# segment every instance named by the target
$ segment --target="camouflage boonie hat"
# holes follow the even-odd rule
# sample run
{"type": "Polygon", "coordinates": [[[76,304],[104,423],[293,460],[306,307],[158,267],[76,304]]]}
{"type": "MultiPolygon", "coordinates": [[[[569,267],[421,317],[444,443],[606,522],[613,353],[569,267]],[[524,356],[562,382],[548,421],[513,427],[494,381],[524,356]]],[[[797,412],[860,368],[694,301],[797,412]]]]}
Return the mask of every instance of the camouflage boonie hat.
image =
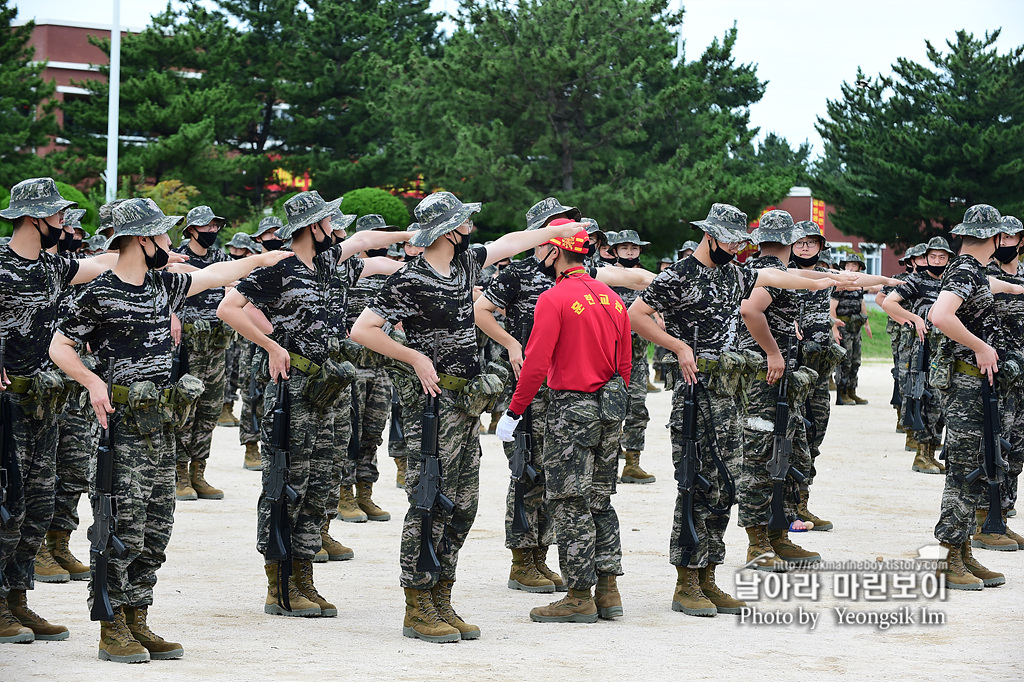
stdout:
{"type": "Polygon", "coordinates": [[[87,240],[86,241],[87,246],[90,251],[96,252],[105,250],[105,245],[107,238],[101,234],[97,234],[87,240]]]}
{"type": "Polygon", "coordinates": [[[397,226],[388,224],[386,220],[380,214],[369,214],[359,217],[356,221],[356,232],[360,232],[368,230],[394,231],[398,230],[397,226]]]}
{"type": "Polygon", "coordinates": [[[650,246],[650,241],[645,241],[641,239],[637,231],[628,229],[617,232],[614,241],[609,240],[609,246],[617,246],[623,244],[633,244],[642,247],[650,246]]]}
{"type": "Polygon", "coordinates": [[[12,220],[25,216],[36,218],[47,218],[70,206],[75,206],[76,202],[64,199],[60,194],[55,182],[51,177],[29,179],[18,183],[11,190],[9,207],[0,211],[0,217],[12,220]]]}
{"type": "Polygon", "coordinates": [[[215,215],[210,207],[205,205],[201,205],[193,208],[187,213],[182,231],[185,232],[190,226],[204,226],[214,221],[218,221],[218,229],[226,223],[226,219],[222,217],[215,215]]]}
{"type": "Polygon", "coordinates": [[[563,214],[572,221],[577,222],[581,221],[581,212],[575,207],[564,206],[558,200],[553,197],[547,197],[534,205],[526,212],[527,231],[543,228],[545,223],[552,218],[563,214]]]}
{"type": "Polygon", "coordinates": [[[156,236],[164,234],[182,220],[182,216],[166,216],[153,200],[148,198],[137,198],[127,200],[113,209],[113,235],[105,242],[104,249],[109,250],[112,242],[121,236],[156,236]]]}
{"type": "Polygon", "coordinates": [[[692,224],[719,241],[727,243],[738,243],[750,241],[750,236],[747,232],[747,215],[736,207],[726,204],[715,203],[712,207],[706,219],[701,221],[691,221],[692,224]]]}
{"type": "Polygon", "coordinates": [[[258,254],[263,252],[263,247],[258,243],[249,235],[243,232],[236,232],[226,246],[230,247],[239,248],[248,250],[252,253],[258,254]]]}
{"type": "Polygon", "coordinates": [[[588,217],[582,217],[577,221],[584,223],[586,227],[585,228],[593,243],[598,244],[607,241],[606,235],[600,228],[598,223],[595,219],[588,217]]]}
{"type": "Polygon", "coordinates": [[[818,255],[818,259],[819,263],[822,263],[831,267],[835,264],[834,261],[834,257],[831,248],[825,248],[820,251],[818,255]]]}
{"type": "Polygon", "coordinates": [[[692,240],[686,240],[678,250],[677,253],[681,253],[687,250],[696,251],[699,246],[699,242],[692,240]]]}
{"type": "Polygon", "coordinates": [[[481,202],[464,203],[450,192],[442,191],[432,193],[423,199],[414,209],[414,215],[420,227],[409,243],[413,246],[422,247],[427,247],[434,243],[437,238],[455,230],[481,209],[481,202]]]}
{"type": "Polygon", "coordinates": [[[395,258],[403,256],[403,251],[399,243],[394,243],[388,246],[387,257],[395,258]]]}
{"type": "Polygon", "coordinates": [[[986,239],[1000,232],[1002,228],[1000,212],[992,206],[985,204],[978,204],[970,207],[965,213],[963,221],[951,230],[952,234],[971,236],[980,239],[986,239]]]}
{"type": "Polygon", "coordinates": [[[63,225],[70,228],[85,231],[81,224],[81,218],[85,215],[86,211],[85,209],[69,209],[64,213],[63,225]]]}
{"type": "Polygon", "coordinates": [[[341,198],[326,203],[316,190],[301,192],[287,200],[284,205],[286,215],[288,220],[287,224],[280,228],[276,233],[281,239],[288,240],[301,229],[318,222],[333,215],[337,212],[341,202],[341,198]]]}
{"type": "Polygon", "coordinates": [[[782,210],[771,210],[762,215],[759,220],[759,226],[749,236],[750,241],[756,245],[764,243],[776,243],[784,245],[790,245],[797,240],[795,225],[791,215],[787,212],[782,210]]]}
{"type": "Polygon", "coordinates": [[[919,243],[908,249],[905,254],[905,258],[914,258],[925,255],[927,250],[927,243],[919,243]]]}
{"type": "Polygon", "coordinates": [[[672,264],[676,262],[676,259],[671,256],[666,255],[659,260],[659,263],[668,264],[672,264]]]}
{"type": "Polygon", "coordinates": [[[355,214],[344,214],[340,210],[331,216],[331,231],[345,231],[356,221],[357,217],[355,214]]]}
{"type": "Polygon", "coordinates": [[[267,216],[260,220],[256,229],[250,236],[255,239],[260,237],[269,231],[276,231],[284,226],[283,222],[275,216],[267,216]]]}
{"type": "Polygon", "coordinates": [[[820,238],[822,245],[822,249],[829,249],[830,245],[825,238],[820,227],[811,220],[795,222],[794,228],[796,233],[794,243],[802,238],[814,236],[820,238]]]}
{"type": "Polygon", "coordinates": [[[1006,234],[1011,235],[1024,231],[1024,225],[1019,219],[1014,216],[1008,215],[1003,215],[1001,221],[1001,231],[1006,234]]]}
{"type": "Polygon", "coordinates": [[[113,208],[128,200],[126,199],[115,199],[114,201],[102,205],[98,210],[98,215],[100,223],[98,229],[100,232],[113,229],[113,208]]]}
{"type": "Polygon", "coordinates": [[[927,242],[925,252],[932,250],[939,250],[944,251],[952,255],[956,255],[954,251],[950,248],[946,239],[940,236],[937,236],[932,238],[927,242]]]}
{"type": "Polygon", "coordinates": [[[866,268],[866,264],[861,255],[855,252],[842,252],[838,259],[838,265],[842,266],[844,263],[853,262],[860,264],[862,270],[866,268]]]}

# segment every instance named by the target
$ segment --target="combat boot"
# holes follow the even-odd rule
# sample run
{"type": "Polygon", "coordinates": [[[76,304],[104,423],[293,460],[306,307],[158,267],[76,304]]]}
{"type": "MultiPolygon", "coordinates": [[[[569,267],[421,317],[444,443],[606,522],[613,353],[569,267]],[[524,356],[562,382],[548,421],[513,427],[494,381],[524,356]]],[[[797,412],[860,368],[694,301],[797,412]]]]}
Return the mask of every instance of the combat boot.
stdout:
{"type": "Polygon", "coordinates": [[[828,390],[832,391],[836,391],[837,389],[835,381],[833,376],[830,375],[829,377],[828,384],[829,382],[828,390]]]}
{"type": "Polygon", "coordinates": [[[198,499],[197,493],[191,485],[189,470],[189,462],[178,461],[176,464],[176,482],[175,499],[178,501],[190,501],[198,499]]]}
{"type": "Polygon", "coordinates": [[[647,393],[657,393],[662,390],[652,383],[649,378],[647,381],[647,393]]]}
{"type": "Polygon", "coordinates": [[[50,623],[30,609],[27,604],[27,590],[10,589],[7,599],[7,603],[11,613],[24,626],[33,631],[35,640],[56,641],[67,639],[70,635],[67,627],[50,623]]]}
{"type": "Polygon", "coordinates": [[[327,551],[322,546],[317,552],[314,556],[313,563],[327,563],[329,560],[329,556],[327,551]]]}
{"type": "Polygon", "coordinates": [[[407,461],[405,457],[398,457],[393,458],[396,466],[396,488],[403,489],[405,488],[405,477],[407,465],[407,461]]]}
{"type": "Polygon", "coordinates": [[[976,511],[976,532],[972,537],[970,542],[973,547],[996,551],[1015,551],[1019,548],[1017,542],[1005,534],[984,533],[982,528],[987,518],[987,510],[980,509],[976,511]]]}
{"type": "Polygon", "coordinates": [[[928,444],[926,450],[926,455],[930,464],[939,469],[939,474],[945,474],[946,469],[945,464],[937,460],[936,455],[937,446],[934,444],[928,444]]]}
{"type": "Polygon", "coordinates": [[[330,519],[321,528],[321,540],[322,546],[321,550],[327,555],[325,560],[336,561],[342,561],[354,558],[354,551],[336,540],[329,533],[330,519]]]}
{"type": "Polygon", "coordinates": [[[917,443],[916,453],[912,467],[912,471],[929,474],[942,474],[937,462],[934,465],[928,455],[928,444],[917,443]]]}
{"type": "Polygon", "coordinates": [[[973,557],[970,542],[965,542],[961,547],[961,558],[965,567],[969,573],[982,580],[984,587],[992,587],[1002,585],[1006,582],[1004,574],[990,570],[982,565],[973,557]]]}
{"type": "Polygon", "coordinates": [[[326,600],[318,591],[313,582],[313,566],[311,560],[297,560],[292,561],[292,572],[295,585],[298,590],[305,598],[319,607],[321,617],[337,617],[337,607],[326,600]]]}
{"type": "Polygon", "coordinates": [[[966,590],[983,590],[983,581],[970,572],[964,564],[962,556],[962,546],[945,543],[940,543],[948,552],[945,569],[940,567],[936,573],[937,577],[945,579],[947,589],[966,590]]]}
{"type": "Polygon", "coordinates": [[[905,445],[905,451],[911,452],[915,452],[919,450],[919,445],[915,439],[913,438],[912,433],[908,431],[906,434],[905,445]]]}
{"type": "Polygon", "coordinates": [[[799,502],[797,508],[798,517],[801,521],[814,523],[811,530],[818,531],[828,531],[833,529],[833,524],[829,521],[820,518],[808,510],[809,490],[806,488],[801,488],[799,492],[799,502]]]}
{"type": "Polygon", "coordinates": [[[90,567],[80,562],[72,553],[69,547],[71,530],[54,530],[46,532],[45,545],[58,565],[70,574],[70,579],[75,581],[86,580],[90,577],[90,567]]]}
{"type": "Polygon", "coordinates": [[[240,421],[233,415],[233,403],[229,402],[223,404],[222,410],[218,418],[217,426],[230,427],[240,427],[240,421]]]}
{"type": "Polygon", "coordinates": [[[364,481],[356,482],[356,502],[358,506],[365,514],[369,520],[378,521],[388,521],[392,517],[389,513],[379,507],[372,499],[372,482],[364,481]]]}
{"type": "Polygon", "coordinates": [[[224,494],[222,490],[214,488],[206,481],[204,476],[207,463],[206,459],[191,461],[191,483],[199,499],[219,500],[224,498],[224,494]]]}
{"type": "Polygon", "coordinates": [[[860,397],[856,394],[856,389],[850,388],[847,392],[846,397],[855,404],[858,405],[868,404],[868,400],[860,397]]]}
{"type": "Polygon", "coordinates": [[[594,601],[598,611],[599,618],[609,620],[623,616],[623,611],[621,597],[616,584],[616,576],[612,575],[603,575],[598,577],[598,581],[595,590],[594,601]]]}
{"type": "Polygon", "coordinates": [[[533,608],[530,612],[530,619],[536,622],[566,622],[593,623],[597,621],[599,616],[596,604],[590,592],[590,588],[582,590],[570,588],[567,595],[560,600],[545,606],[533,608]]]}
{"type": "Polygon", "coordinates": [[[40,546],[34,561],[34,575],[35,579],[41,582],[54,583],[62,583],[70,581],[70,572],[66,570],[58,564],[44,541],[40,546]]]}
{"type": "Polygon", "coordinates": [[[451,596],[454,580],[446,579],[441,579],[430,591],[437,612],[446,623],[459,631],[461,640],[479,639],[481,633],[479,627],[465,622],[455,611],[451,603],[451,596]]]}
{"type": "Polygon", "coordinates": [[[728,614],[739,614],[741,609],[748,604],[733,597],[717,586],[715,579],[715,570],[718,564],[710,563],[706,567],[698,569],[698,582],[701,592],[715,605],[717,613],[728,614]]]}
{"type": "Polygon", "coordinates": [[[568,586],[560,575],[549,568],[546,564],[546,559],[548,552],[548,546],[541,546],[533,549],[534,564],[538,572],[554,584],[556,592],[568,592],[568,586]]]}
{"type": "Polygon", "coordinates": [[[492,412],[491,415],[490,423],[486,430],[486,433],[492,435],[496,433],[496,429],[497,425],[500,420],[502,414],[499,410],[498,412],[492,412]]]}
{"type": "Polygon", "coordinates": [[[900,407],[896,407],[896,414],[897,418],[896,425],[896,433],[906,433],[905,429],[902,423],[902,415],[900,407]]]}
{"type": "Polygon", "coordinates": [[[746,561],[754,569],[767,572],[785,572],[789,569],[787,562],[777,555],[769,540],[766,525],[749,527],[745,529],[748,535],[748,545],[746,561]]]}
{"type": "Polygon", "coordinates": [[[703,592],[699,584],[698,569],[681,566],[677,566],[677,580],[673,595],[672,610],[684,613],[688,615],[704,617],[711,617],[717,614],[717,607],[703,592]]]}
{"type": "Polygon", "coordinates": [[[820,562],[821,558],[820,554],[806,550],[790,540],[788,530],[768,530],[767,533],[771,547],[777,555],[789,564],[797,566],[820,562]]]}
{"type": "Polygon", "coordinates": [[[367,515],[359,507],[353,495],[351,485],[342,485],[340,489],[340,495],[337,510],[339,518],[345,522],[362,523],[368,520],[367,515]]]}
{"type": "Polygon", "coordinates": [[[1002,517],[1004,525],[1006,528],[1006,536],[1018,544],[1018,549],[1024,550],[1024,537],[1010,529],[1007,524],[1008,514],[1008,510],[1003,509],[1002,512],[1002,517]]]}
{"type": "Polygon", "coordinates": [[[256,471],[262,471],[262,466],[259,445],[256,443],[246,443],[243,467],[247,470],[256,471]]]}
{"type": "Polygon", "coordinates": [[[624,454],[626,463],[623,468],[620,482],[625,483],[633,483],[646,484],[655,482],[656,478],[643,470],[640,466],[640,452],[635,450],[626,450],[624,454]]]}
{"type": "Polygon", "coordinates": [[[134,638],[126,623],[125,613],[121,607],[116,607],[114,611],[114,621],[101,621],[100,637],[98,659],[124,663],[141,663],[150,661],[150,655],[147,649],[134,638]]]}
{"type": "Polygon", "coordinates": [[[535,564],[534,550],[528,549],[511,549],[513,557],[507,585],[509,589],[536,592],[550,593],[555,591],[555,586],[553,582],[539,572],[535,564]]]}
{"type": "Polygon", "coordinates": [[[406,610],[403,625],[403,637],[416,638],[429,642],[438,643],[455,642],[462,639],[461,632],[456,628],[448,624],[437,611],[430,590],[420,590],[412,588],[404,588],[406,604],[406,610]]]}
{"type": "Polygon", "coordinates": [[[265,570],[268,580],[268,591],[265,603],[265,613],[269,614],[299,617],[318,617],[322,614],[318,605],[305,597],[296,587],[294,571],[287,583],[288,597],[291,610],[287,610],[278,603],[279,589],[278,581],[279,575],[279,568],[277,562],[265,563],[265,570]]]}
{"type": "Polygon", "coordinates": [[[29,628],[22,625],[12,613],[8,605],[7,598],[0,596],[0,643],[31,643],[35,638],[33,631],[29,628]]]}
{"type": "Polygon", "coordinates": [[[180,658],[185,654],[181,643],[169,642],[165,640],[150,629],[147,622],[148,614],[148,606],[140,607],[124,607],[125,622],[133,638],[145,648],[149,653],[150,660],[166,660],[180,658]]]}

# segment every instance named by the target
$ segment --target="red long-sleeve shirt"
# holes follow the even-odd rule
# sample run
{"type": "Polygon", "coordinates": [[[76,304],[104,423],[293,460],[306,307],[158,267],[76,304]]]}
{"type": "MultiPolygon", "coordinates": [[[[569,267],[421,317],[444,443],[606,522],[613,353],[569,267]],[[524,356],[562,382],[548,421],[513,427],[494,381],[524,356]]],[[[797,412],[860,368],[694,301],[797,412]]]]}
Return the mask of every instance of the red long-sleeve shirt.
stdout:
{"type": "Polygon", "coordinates": [[[626,307],[620,297],[604,284],[592,278],[581,270],[573,271],[540,296],[535,311],[533,329],[525,353],[525,361],[509,409],[516,414],[522,414],[535,396],[545,376],[551,390],[570,390],[592,393],[600,389],[617,370],[628,384],[630,378],[632,350],[629,319],[626,307]]]}

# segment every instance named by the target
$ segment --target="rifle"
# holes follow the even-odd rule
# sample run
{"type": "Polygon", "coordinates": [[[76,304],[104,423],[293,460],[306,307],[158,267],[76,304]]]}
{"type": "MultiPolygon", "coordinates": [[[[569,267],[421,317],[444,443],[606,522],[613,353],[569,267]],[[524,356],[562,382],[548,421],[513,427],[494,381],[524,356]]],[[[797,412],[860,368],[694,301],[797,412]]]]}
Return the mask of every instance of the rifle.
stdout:
{"type": "MultiPolygon", "coordinates": [[[[421,572],[439,572],[441,568],[434,546],[432,535],[433,516],[439,506],[444,513],[450,513],[454,508],[454,502],[441,492],[442,476],[438,454],[438,414],[439,400],[437,396],[427,394],[423,412],[420,449],[421,461],[421,469],[419,479],[411,494],[413,508],[421,514],[420,550],[415,569],[421,572]]],[[[433,360],[436,366],[439,345],[435,344],[433,360]]]]}
{"type": "Polygon", "coordinates": [[[263,391],[257,378],[258,372],[252,367],[250,362],[249,374],[248,396],[250,407],[250,416],[252,433],[256,434],[260,434],[260,426],[258,416],[258,403],[263,397],[263,391]]]}
{"type": "MultiPolygon", "coordinates": [[[[0,390],[0,528],[7,529],[11,524],[13,516],[7,508],[8,494],[17,494],[21,481],[13,435],[12,424],[13,418],[7,392],[0,390]]],[[[0,336],[0,377],[3,377],[6,348],[6,339],[0,336]]]]}
{"type": "Polygon", "coordinates": [[[841,360],[835,369],[836,397],[836,405],[844,405],[846,404],[842,397],[842,395],[845,390],[845,384],[842,372],[842,364],[841,360]]]}
{"type": "MultiPolygon", "coordinates": [[[[694,508],[697,485],[705,492],[711,491],[711,482],[700,473],[700,449],[697,430],[698,416],[697,393],[697,380],[685,387],[683,407],[682,450],[681,458],[675,469],[678,493],[681,497],[684,516],[680,529],[678,541],[681,548],[683,565],[688,565],[691,557],[698,545],[698,538],[694,522],[694,508]]],[[[697,332],[695,328],[692,348],[696,358],[697,332]]]]}
{"type": "Polygon", "coordinates": [[[352,381],[351,386],[351,435],[348,443],[347,454],[349,459],[355,461],[360,460],[360,438],[361,422],[358,404],[358,381],[352,381]]]}
{"type": "Polygon", "coordinates": [[[406,439],[402,428],[401,419],[401,404],[398,392],[393,386],[391,400],[391,410],[389,434],[389,443],[403,443],[406,439]]]}
{"type": "MultiPolygon", "coordinates": [[[[113,479],[114,453],[112,445],[113,415],[107,415],[107,427],[102,429],[96,456],[96,479],[95,492],[91,497],[94,521],[86,533],[91,543],[90,552],[93,559],[93,582],[94,598],[90,616],[93,621],[113,621],[114,615],[108,592],[108,567],[111,554],[120,559],[127,555],[128,548],[117,535],[117,501],[113,494],[113,479]]],[[[111,396],[116,363],[112,358],[108,367],[107,383],[108,400],[111,396]]]]}
{"type": "MultiPolygon", "coordinates": [[[[812,402],[813,386],[804,401],[804,412],[802,416],[802,420],[806,433],[806,438],[809,443],[817,440],[817,426],[813,419],[813,407],[812,402]]],[[[799,308],[799,313],[797,326],[800,336],[803,336],[804,303],[801,301],[799,308]]],[[[803,344],[797,339],[797,365],[802,365],[806,363],[803,356],[803,344]]]]}
{"type": "MultiPolygon", "coordinates": [[[[514,435],[515,439],[509,464],[510,470],[510,477],[514,483],[513,506],[513,514],[511,528],[512,532],[528,532],[530,527],[525,511],[524,497],[527,483],[534,484],[538,478],[538,473],[532,463],[533,457],[532,432],[533,434],[532,408],[529,404],[524,411],[522,421],[517,427],[514,435]]],[[[523,331],[523,342],[528,340],[532,325],[528,322],[523,331]]]]}
{"type": "Polygon", "coordinates": [[[890,405],[898,409],[902,409],[902,397],[900,389],[898,375],[898,368],[895,364],[891,371],[893,378],[893,390],[890,405]]]}
{"type": "Polygon", "coordinates": [[[189,373],[188,355],[184,339],[177,347],[172,359],[170,381],[172,385],[178,381],[182,376],[189,373]]]}
{"type": "Polygon", "coordinates": [[[288,582],[291,576],[292,556],[288,504],[297,502],[298,494],[288,481],[289,475],[290,406],[287,381],[282,377],[278,377],[275,407],[273,411],[270,438],[270,458],[268,474],[264,486],[265,497],[270,504],[269,525],[269,535],[264,558],[278,563],[278,604],[287,611],[291,611],[288,582]]]}
{"type": "Polygon", "coordinates": [[[989,508],[986,520],[982,527],[982,532],[988,534],[1006,534],[1006,527],[1002,517],[1000,488],[1005,478],[1006,462],[1003,456],[1003,449],[1010,451],[1012,446],[1001,436],[1000,429],[999,402],[998,394],[989,383],[987,377],[982,376],[983,433],[982,444],[983,459],[982,464],[966,476],[967,483],[971,484],[982,475],[986,477],[988,485],[989,508]]]}
{"type": "Polygon", "coordinates": [[[772,481],[772,492],[768,527],[773,530],[789,529],[789,523],[784,509],[785,481],[790,476],[800,483],[807,478],[790,463],[792,452],[792,439],[787,437],[790,408],[788,402],[788,391],[790,372],[790,361],[792,357],[795,338],[790,336],[789,340],[783,377],[779,382],[775,417],[773,454],[766,467],[772,481]]]}
{"type": "Polygon", "coordinates": [[[922,415],[925,401],[931,398],[931,394],[925,387],[929,361],[927,337],[924,341],[917,342],[917,353],[908,372],[907,381],[905,392],[907,396],[907,408],[903,416],[903,426],[914,431],[920,431],[926,428],[922,415]]]}

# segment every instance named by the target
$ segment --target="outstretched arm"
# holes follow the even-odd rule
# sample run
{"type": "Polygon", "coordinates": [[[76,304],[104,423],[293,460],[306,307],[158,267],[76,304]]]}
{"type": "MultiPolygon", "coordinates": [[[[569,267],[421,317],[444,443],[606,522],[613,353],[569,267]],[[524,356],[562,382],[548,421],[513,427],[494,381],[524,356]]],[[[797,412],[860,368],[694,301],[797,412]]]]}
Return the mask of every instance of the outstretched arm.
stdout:
{"type": "Polygon", "coordinates": [[[295,254],[288,251],[269,251],[257,255],[237,260],[212,264],[191,274],[191,285],[188,292],[188,296],[192,296],[208,289],[228,286],[235,282],[248,276],[250,272],[258,267],[268,267],[295,254]]]}
{"type": "Polygon", "coordinates": [[[653,281],[656,276],[653,272],[640,268],[601,267],[596,269],[595,279],[609,286],[623,287],[635,290],[643,290],[653,281]]]}
{"type": "Polygon", "coordinates": [[[586,224],[576,222],[557,226],[550,226],[530,231],[519,231],[506,234],[486,247],[487,254],[484,267],[505,259],[510,259],[517,254],[540,245],[554,238],[569,237],[585,229],[586,224]]]}

